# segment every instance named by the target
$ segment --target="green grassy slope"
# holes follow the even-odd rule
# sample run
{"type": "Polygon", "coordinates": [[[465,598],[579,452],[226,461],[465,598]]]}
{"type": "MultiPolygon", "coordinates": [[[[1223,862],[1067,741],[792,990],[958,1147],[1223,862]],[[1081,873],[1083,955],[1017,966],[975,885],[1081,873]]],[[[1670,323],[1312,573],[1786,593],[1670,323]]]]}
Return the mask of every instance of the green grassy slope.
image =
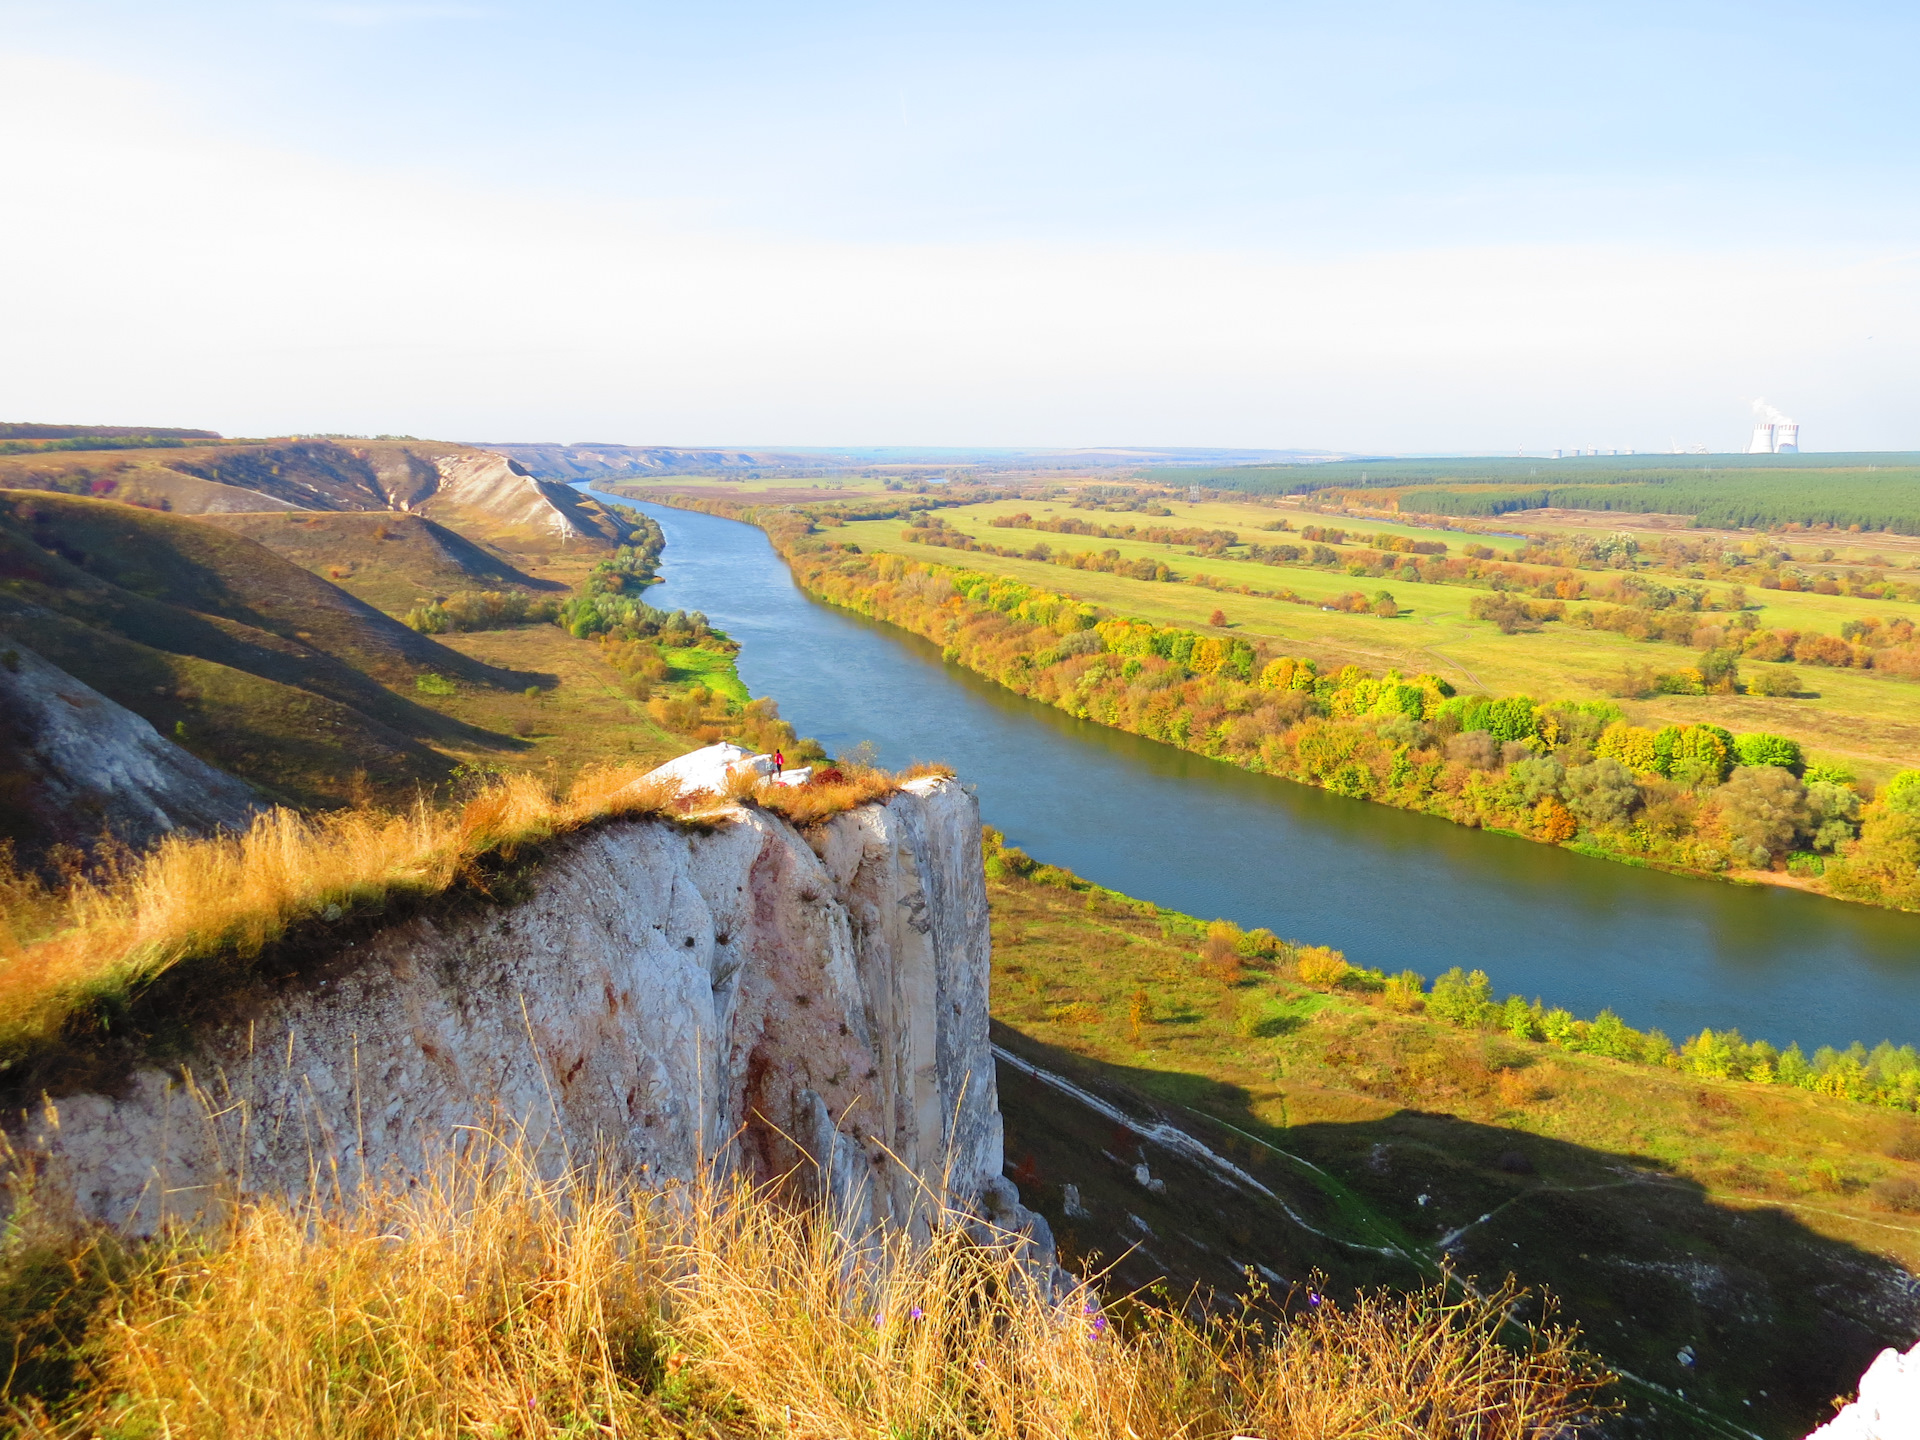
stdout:
{"type": "Polygon", "coordinates": [[[566,588],[555,581],[537,579],[453,530],[420,516],[385,512],[208,513],[201,521],[255,541],[382,611],[397,614],[461,590],[512,590],[558,592],[566,588]]]}
{"type": "Polygon", "coordinates": [[[1687,1406],[1629,1388],[1648,1434],[1802,1436],[1883,1345],[1910,1346],[1920,1325],[1910,1274],[1920,1263],[1920,1144],[1914,1118],[1808,1093],[1644,1067],[1453,1025],[1386,1002],[1384,993],[1301,985],[1291,961],[1210,962],[1202,924],[1044,870],[1039,883],[1004,874],[991,880],[995,1040],[1021,1058],[1097,1092],[1148,1127],[1163,1119],[1196,1136],[1272,1194],[1236,1184],[1004,1063],[999,1070],[1009,1165],[1026,1201],[1049,1215],[1069,1255],[1116,1263],[1119,1288],[1167,1280],[1236,1293],[1251,1265],[1300,1283],[1317,1268],[1336,1286],[1412,1285],[1445,1265],[1488,1286],[1510,1274],[1553,1293],[1602,1357],[1737,1426],[1690,1424],[1687,1406]]]}
{"type": "Polygon", "coordinates": [[[519,691],[535,677],[478,662],[418,634],[256,543],[204,524],[115,504],[40,493],[0,492],[0,626],[73,674],[179,739],[204,758],[283,797],[308,804],[343,799],[359,786],[356,770],[376,789],[405,787],[444,775],[454,761],[441,752],[505,752],[522,743],[445,716],[412,698],[418,676],[432,672],[478,688],[519,691]]]}

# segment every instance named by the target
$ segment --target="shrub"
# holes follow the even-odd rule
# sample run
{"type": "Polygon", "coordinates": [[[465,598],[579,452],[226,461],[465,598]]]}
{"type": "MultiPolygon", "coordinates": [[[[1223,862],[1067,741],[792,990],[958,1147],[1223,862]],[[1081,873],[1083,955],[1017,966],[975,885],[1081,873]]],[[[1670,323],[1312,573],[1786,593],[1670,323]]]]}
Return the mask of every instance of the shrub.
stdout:
{"type": "Polygon", "coordinates": [[[1883,1179],[1870,1186],[1870,1198],[1876,1208],[1906,1214],[1920,1214],[1920,1184],[1902,1175],[1883,1179]]]}
{"type": "Polygon", "coordinates": [[[1801,682],[1797,672],[1786,666],[1765,666],[1749,670],[1746,687],[1749,694],[1777,697],[1791,697],[1801,692],[1801,682]]]}
{"type": "Polygon", "coordinates": [[[551,621],[561,613],[559,603],[550,599],[536,599],[520,592],[464,591],[408,612],[402,622],[417,631],[429,634],[482,631],[551,621]]]}
{"type": "Polygon", "coordinates": [[[457,694],[457,688],[453,682],[435,672],[426,672],[416,677],[416,689],[421,693],[438,697],[447,697],[457,694]]]}
{"type": "Polygon", "coordinates": [[[1469,974],[1456,966],[1437,978],[1427,1002],[1428,1012],[1457,1025],[1472,1027],[1490,1023],[1498,1009],[1493,1000],[1490,980],[1484,971],[1476,970],[1469,974]]]}
{"type": "Polygon", "coordinates": [[[1131,1034],[1136,1044],[1143,1043],[1147,1026],[1154,1022],[1155,1016],[1151,998],[1145,988],[1136,990],[1130,998],[1128,1014],[1128,1021],[1131,1034]]]}
{"type": "Polygon", "coordinates": [[[1216,920],[1210,924],[1201,949],[1201,967],[1204,973],[1224,984],[1232,985],[1240,982],[1242,971],[1242,958],[1239,943],[1243,936],[1238,926],[1223,920],[1216,920]]]}
{"type": "Polygon", "coordinates": [[[1336,987],[1354,973],[1354,969],[1341,952],[1322,946],[1300,947],[1296,952],[1296,973],[1301,983],[1318,988],[1328,989],[1336,987]]]}
{"type": "Polygon", "coordinates": [[[1404,1012],[1416,1011],[1424,1008],[1426,981],[1419,973],[1409,969],[1387,978],[1382,989],[1382,1001],[1388,1008],[1404,1012]]]}

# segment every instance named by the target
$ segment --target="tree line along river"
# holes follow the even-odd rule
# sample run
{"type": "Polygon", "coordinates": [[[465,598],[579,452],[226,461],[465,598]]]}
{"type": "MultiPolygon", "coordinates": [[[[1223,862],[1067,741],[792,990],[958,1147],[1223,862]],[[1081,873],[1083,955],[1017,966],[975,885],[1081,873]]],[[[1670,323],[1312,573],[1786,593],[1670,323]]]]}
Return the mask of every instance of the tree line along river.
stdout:
{"type": "Polygon", "coordinates": [[[1588,1017],[1609,1006],[1637,1028],[1661,1027],[1677,1040],[1708,1025],[1786,1046],[1920,1041],[1920,917],[1780,889],[1731,885],[1635,868],[1269,778],[1063,714],[947,662],[922,638],[808,599],[759,529],[716,517],[640,503],[666,534],[662,581],[646,597],[657,608],[698,610],[741,643],[739,674],[755,694],[772,696],[795,727],[837,753],[869,740],[885,765],[942,760],[977,790],[985,819],[1038,859],[1065,866],[1101,885],[1187,913],[1268,928],[1289,939],[1338,947],[1357,964],[1434,975],[1454,966],[1487,970],[1499,995],[1517,991],[1588,1017]]]}

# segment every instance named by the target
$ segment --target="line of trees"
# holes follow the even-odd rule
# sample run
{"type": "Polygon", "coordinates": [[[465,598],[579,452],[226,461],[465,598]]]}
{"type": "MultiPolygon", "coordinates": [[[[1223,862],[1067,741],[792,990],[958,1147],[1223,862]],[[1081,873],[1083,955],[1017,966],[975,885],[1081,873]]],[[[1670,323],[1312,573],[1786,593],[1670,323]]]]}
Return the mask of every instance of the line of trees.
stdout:
{"type": "Polygon", "coordinates": [[[947,658],[1073,714],[1255,770],[1480,827],[1699,873],[1786,867],[1833,893],[1877,903],[1920,909],[1920,771],[1899,778],[1878,796],[1842,770],[1807,768],[1796,746],[1779,736],[1733,734],[1711,725],[1649,729],[1629,725],[1612,703],[1454,696],[1437,676],[1373,675],[1354,665],[1323,675],[1310,659],[1279,655],[1219,628],[1193,630],[1130,619],[1005,576],[854,551],[815,534],[807,514],[701,503],[763,522],[805,588],[826,600],[914,631],[941,645],[947,658]]]}
{"type": "Polygon", "coordinates": [[[1717,479],[1698,475],[1670,478],[1623,477],[1621,483],[1533,486],[1502,490],[1411,489],[1398,495],[1399,509],[1411,513],[1490,518],[1519,511],[1547,508],[1692,515],[1702,527],[1764,529],[1790,523],[1920,535],[1920,472],[1910,467],[1872,476],[1844,473],[1826,475],[1814,486],[1804,473],[1740,473],[1717,479]]]}

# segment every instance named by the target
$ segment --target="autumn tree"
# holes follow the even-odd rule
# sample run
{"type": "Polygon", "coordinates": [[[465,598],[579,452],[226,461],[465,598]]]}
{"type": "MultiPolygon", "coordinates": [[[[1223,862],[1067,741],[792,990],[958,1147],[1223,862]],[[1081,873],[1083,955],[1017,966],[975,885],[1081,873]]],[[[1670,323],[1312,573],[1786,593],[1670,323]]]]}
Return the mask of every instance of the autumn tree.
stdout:
{"type": "Polygon", "coordinates": [[[1776,853],[1786,852],[1811,820],[1805,787],[1791,772],[1773,765],[1742,765],[1715,795],[1730,841],[1731,854],[1736,861],[1759,869],[1768,866],[1776,853]]]}

